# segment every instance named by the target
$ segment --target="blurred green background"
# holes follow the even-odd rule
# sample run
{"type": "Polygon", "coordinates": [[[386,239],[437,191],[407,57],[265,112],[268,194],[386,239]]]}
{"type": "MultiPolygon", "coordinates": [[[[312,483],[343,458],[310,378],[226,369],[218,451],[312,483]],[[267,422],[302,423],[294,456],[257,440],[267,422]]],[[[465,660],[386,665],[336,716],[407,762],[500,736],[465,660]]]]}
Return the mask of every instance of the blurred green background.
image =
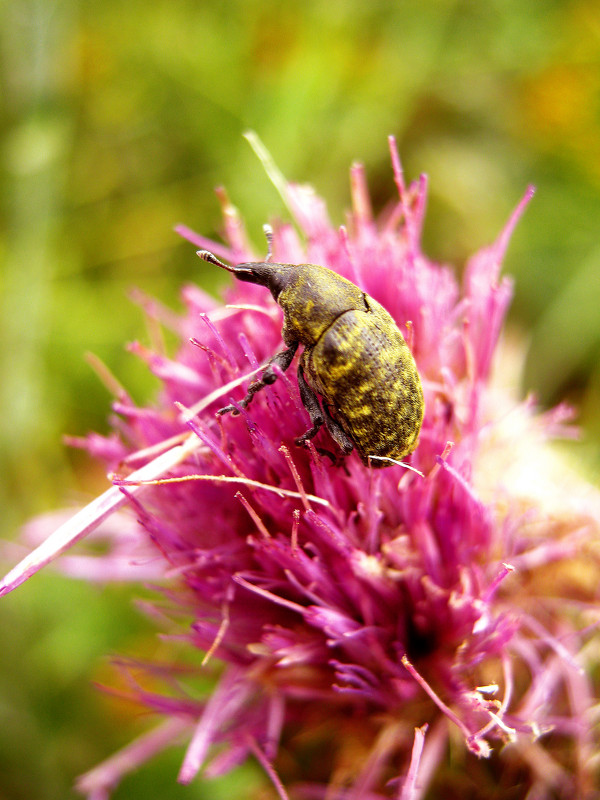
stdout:
{"type": "MultiPolygon", "coordinates": [[[[255,128],[288,179],[312,183],[329,204],[332,220],[341,223],[349,203],[348,168],[355,158],[365,163],[376,208],[395,193],[385,137],[395,133],[408,177],[429,173],[431,192],[425,235],[426,253],[461,267],[468,255],[495,237],[529,182],[538,190],[511,244],[504,270],[517,278],[510,328],[518,333],[526,365],[522,390],[534,390],[545,406],[565,397],[578,404],[587,436],[572,452],[591,477],[598,476],[600,305],[600,8],[596,0],[387,1],[381,0],[252,0],[124,2],[113,0],[6,0],[0,4],[1,67],[0,328],[0,527],[8,539],[30,515],[93,495],[105,487],[100,470],[61,445],[61,434],[106,431],[110,397],[83,358],[89,350],[105,361],[139,401],[151,395],[156,386],[123,343],[146,336],[142,314],[127,295],[133,285],[177,308],[180,284],[206,275],[190,247],[173,235],[173,225],[182,221],[204,234],[218,236],[221,215],[212,189],[223,183],[246,219],[251,236],[260,244],[262,222],[285,209],[241,133],[255,128]]],[[[0,800],[70,798],[72,778],[144,729],[146,724],[94,691],[89,681],[105,673],[105,652],[152,653],[155,631],[130,608],[130,591],[125,587],[94,588],[43,574],[0,602],[0,800]]],[[[175,784],[181,748],[131,778],[115,797],[214,798],[240,795],[237,782],[183,789],[175,784]]]]}

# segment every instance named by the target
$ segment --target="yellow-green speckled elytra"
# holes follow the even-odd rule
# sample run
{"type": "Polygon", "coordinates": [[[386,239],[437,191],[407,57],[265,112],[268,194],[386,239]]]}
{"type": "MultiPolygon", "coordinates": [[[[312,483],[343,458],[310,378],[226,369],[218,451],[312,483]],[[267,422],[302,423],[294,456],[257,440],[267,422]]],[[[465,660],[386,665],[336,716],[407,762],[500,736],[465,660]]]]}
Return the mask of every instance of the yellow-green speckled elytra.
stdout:
{"type": "MultiPolygon", "coordinates": [[[[240,405],[246,407],[255,393],[276,380],[275,364],[283,371],[289,367],[300,344],[304,347],[298,366],[298,381],[301,399],[309,414],[312,427],[296,440],[298,444],[304,444],[316,435],[323,424],[346,455],[356,448],[363,462],[374,467],[389,466],[393,461],[379,459],[398,459],[409,454],[416,448],[424,414],[424,401],[420,378],[413,356],[392,317],[381,305],[355,285],[326,267],[309,264],[290,265],[271,262],[272,231],[265,225],[269,249],[265,262],[251,262],[228,266],[206,250],[197,251],[200,257],[235,274],[238,279],[267,287],[284,312],[283,339],[287,348],[272,358],[260,378],[252,383],[240,405]]],[[[227,406],[218,413],[236,412],[235,406],[227,406]]]]}

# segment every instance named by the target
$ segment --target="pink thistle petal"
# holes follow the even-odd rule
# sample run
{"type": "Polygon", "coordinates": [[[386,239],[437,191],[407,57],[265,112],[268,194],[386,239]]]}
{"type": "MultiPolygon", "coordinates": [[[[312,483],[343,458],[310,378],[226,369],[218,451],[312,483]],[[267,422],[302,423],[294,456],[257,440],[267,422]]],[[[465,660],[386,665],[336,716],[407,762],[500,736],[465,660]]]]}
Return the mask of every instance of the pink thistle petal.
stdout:
{"type": "Polygon", "coordinates": [[[489,757],[490,753],[489,745],[482,739],[477,738],[471,733],[463,722],[441,699],[428,683],[415,669],[404,655],[401,660],[404,666],[440,709],[461,731],[470,750],[480,757],[489,757]]]}
{"type": "Polygon", "coordinates": [[[146,733],[94,768],[77,779],[76,786],[78,791],[86,795],[91,800],[96,800],[109,797],[114,787],[118,785],[124,776],[138,768],[141,764],[175,743],[190,729],[191,724],[190,720],[174,716],[168,718],[156,728],[146,733]]]}
{"type": "Polygon", "coordinates": [[[185,225],[181,224],[174,227],[175,232],[183,238],[190,242],[198,248],[210,250],[215,253],[218,257],[226,260],[230,258],[231,254],[230,249],[222,245],[219,245],[211,240],[197,233],[185,225]]]}
{"type": "MultiPolygon", "coordinates": [[[[126,503],[128,498],[117,487],[112,487],[66,521],[35,549],[29,554],[0,581],[0,596],[12,591],[92,531],[115,511],[126,503]]],[[[163,473],[186,458],[190,453],[197,449],[197,442],[191,436],[187,443],[178,446],[162,454],[130,476],[135,480],[151,479],[163,473]]],[[[142,484],[138,484],[133,491],[140,489],[142,484]]]]}
{"type": "Polygon", "coordinates": [[[399,800],[416,800],[417,796],[416,791],[416,787],[420,762],[422,756],[426,733],[428,728],[427,723],[420,728],[415,728],[415,735],[411,758],[410,766],[405,779],[399,796],[399,800]]]}
{"type": "Polygon", "coordinates": [[[268,776],[276,790],[277,794],[281,800],[289,800],[289,796],[275,770],[266,755],[258,745],[257,741],[252,737],[248,736],[247,739],[249,748],[263,768],[265,772],[268,776]]]}
{"type": "Polygon", "coordinates": [[[252,684],[244,679],[244,674],[242,670],[231,668],[222,679],[206,705],[187,750],[178,778],[179,783],[189,784],[201,768],[206,759],[210,745],[215,741],[217,733],[234,717],[240,708],[248,699],[253,692],[252,684]]]}

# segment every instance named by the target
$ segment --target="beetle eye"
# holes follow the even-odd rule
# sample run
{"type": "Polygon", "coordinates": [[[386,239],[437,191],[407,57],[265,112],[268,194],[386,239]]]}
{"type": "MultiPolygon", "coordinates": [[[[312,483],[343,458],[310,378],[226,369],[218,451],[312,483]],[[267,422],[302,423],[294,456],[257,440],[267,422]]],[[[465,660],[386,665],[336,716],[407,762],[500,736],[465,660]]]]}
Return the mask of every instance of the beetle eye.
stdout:
{"type": "Polygon", "coordinates": [[[264,286],[269,289],[276,300],[286,283],[286,273],[277,267],[283,266],[264,262],[249,262],[239,264],[234,268],[234,272],[239,280],[264,286]]]}

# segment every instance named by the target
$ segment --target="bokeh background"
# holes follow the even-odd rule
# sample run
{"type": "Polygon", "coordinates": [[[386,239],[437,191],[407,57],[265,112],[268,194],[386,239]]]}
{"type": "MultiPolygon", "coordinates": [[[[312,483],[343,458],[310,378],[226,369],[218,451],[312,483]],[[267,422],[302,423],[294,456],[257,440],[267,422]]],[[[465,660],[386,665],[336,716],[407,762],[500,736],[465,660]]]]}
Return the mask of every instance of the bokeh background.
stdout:
{"type": "MultiPolygon", "coordinates": [[[[221,218],[213,187],[223,184],[247,220],[250,235],[262,250],[262,222],[287,212],[242,135],[249,128],[256,130],[288,179],[311,183],[328,202],[333,221],[341,223],[349,203],[348,168],[353,160],[365,162],[376,209],[395,193],[385,137],[395,133],[408,177],[428,172],[431,190],[424,244],[428,256],[461,267],[468,255],[495,237],[529,182],[538,190],[512,241],[504,269],[517,280],[509,327],[524,365],[521,391],[534,391],[544,406],[566,398],[577,404],[585,436],[569,455],[593,481],[598,477],[600,418],[600,7],[595,0],[417,0],[217,0],[129,0],[5,0],[0,5],[0,175],[0,534],[10,540],[27,517],[92,495],[105,488],[103,476],[87,459],[61,445],[62,434],[106,431],[110,397],[84,358],[88,350],[100,357],[139,400],[151,397],[156,385],[124,344],[136,338],[148,342],[142,312],[130,298],[133,286],[177,309],[180,284],[199,280],[212,291],[220,279],[172,231],[178,221],[218,238],[221,218]]],[[[108,679],[107,653],[156,655],[161,646],[152,627],[134,609],[128,587],[88,587],[47,572],[0,601],[0,800],[72,798],[72,778],[145,729],[148,720],[93,689],[90,681],[108,679]]],[[[241,798],[261,777],[251,765],[226,781],[183,788],[174,784],[182,749],[168,754],[127,781],[115,798],[241,798]]]]}

